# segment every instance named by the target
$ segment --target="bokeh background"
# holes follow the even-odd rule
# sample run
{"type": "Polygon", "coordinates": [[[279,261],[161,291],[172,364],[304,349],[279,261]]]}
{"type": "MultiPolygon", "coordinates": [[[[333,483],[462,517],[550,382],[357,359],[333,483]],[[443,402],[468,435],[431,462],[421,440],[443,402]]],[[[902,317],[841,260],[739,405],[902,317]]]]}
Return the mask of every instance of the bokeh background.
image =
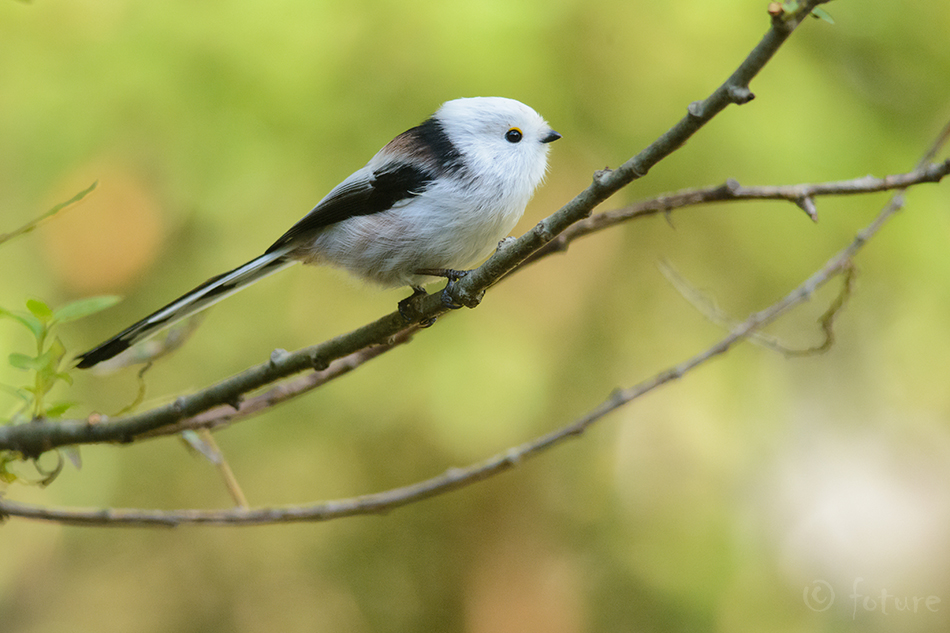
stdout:
{"type": "MultiPolygon", "coordinates": [[[[488,482],[380,516],[317,524],[249,528],[85,529],[14,520],[0,526],[0,631],[463,631],[467,632],[774,631],[935,631],[950,626],[950,216],[950,187],[915,187],[904,212],[859,255],[857,291],[838,321],[836,346],[825,355],[791,360],[749,343],[605,419],[583,437],[488,482]]],[[[125,295],[123,304],[63,331],[69,349],[80,352],[198,283],[256,255],[390,138],[427,117],[441,102],[458,96],[501,95],[522,100],[539,110],[565,138],[553,146],[550,174],[516,231],[522,232],[586,187],[594,170],[621,162],[648,144],[727,77],[768,28],[764,2],[581,0],[478,1],[60,2],[6,0],[0,4],[0,231],[13,229],[97,180],[100,188],[87,202],[0,250],[0,306],[16,310],[31,296],[56,304],[102,292],[125,295]]],[[[713,344],[722,334],[677,293],[656,269],[663,259],[738,318],[776,301],[847,242],[887,201],[881,196],[820,200],[817,225],[788,203],[749,203],[685,210],[594,236],[494,288],[478,310],[454,313],[404,347],[311,395],[216,435],[253,506],[344,498],[406,484],[483,458],[564,424],[600,403],[612,389],[633,384],[713,344]]],[[[668,191],[737,179],[746,186],[840,179],[909,171],[950,114],[950,3],[935,0],[912,3],[838,1],[828,7],[837,24],[809,20],[752,85],[757,100],[729,110],[605,208],[668,191]]],[[[332,270],[295,267],[215,307],[187,346],[148,373],[148,406],[208,384],[266,358],[272,349],[311,345],[387,313],[407,292],[370,290],[332,270]]],[[[82,470],[68,469],[47,490],[15,484],[4,491],[10,498],[53,505],[177,508],[229,506],[229,498],[212,466],[170,438],[124,447],[84,447],[82,470]]],[[[75,414],[115,413],[136,396],[134,370],[105,377],[81,373],[64,397],[78,402],[75,414]]],[[[815,322],[837,290],[830,287],[769,331],[793,346],[820,341],[815,322]]],[[[31,343],[10,323],[0,323],[0,350],[29,352],[31,343]]],[[[0,362],[0,382],[19,384],[25,377],[0,362]]]]}

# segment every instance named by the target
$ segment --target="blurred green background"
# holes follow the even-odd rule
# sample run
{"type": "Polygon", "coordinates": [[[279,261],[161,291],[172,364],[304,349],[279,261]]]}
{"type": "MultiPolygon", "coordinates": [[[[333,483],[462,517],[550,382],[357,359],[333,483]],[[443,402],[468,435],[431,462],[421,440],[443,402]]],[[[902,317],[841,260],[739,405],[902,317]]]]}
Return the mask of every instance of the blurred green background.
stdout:
{"type": "MultiPolygon", "coordinates": [[[[11,519],[0,527],[0,631],[458,631],[473,632],[768,631],[935,631],[950,626],[950,248],[950,187],[914,188],[905,211],[860,255],[857,292],[837,323],[837,345],[823,356],[792,360],[747,344],[607,418],[581,438],[488,482],[377,517],[259,528],[81,529],[11,519]],[[897,599],[933,599],[899,612],[897,599]]],[[[727,77],[767,29],[766,2],[571,0],[490,1],[54,2],[0,4],[0,232],[18,226],[98,179],[100,188],[87,202],[0,250],[0,306],[19,309],[30,296],[56,304],[98,293],[122,293],[123,304],[63,332],[68,347],[81,352],[201,281],[255,256],[394,135],[422,121],[446,99],[501,94],[536,107],[565,138],[553,146],[549,176],[516,232],[520,234],[586,186],[594,170],[619,164],[658,136],[727,77]]],[[[687,304],[656,269],[664,259],[737,318],[778,300],[851,238],[888,198],[820,199],[817,226],[788,203],[718,205],[645,220],[590,238],[496,287],[477,310],[456,313],[405,346],[324,389],[216,436],[253,506],[350,497],[406,484],[483,458],[564,424],[599,404],[615,386],[629,386],[713,344],[723,333],[687,304]]],[[[746,185],[831,180],[909,171],[950,114],[950,2],[892,2],[832,2],[836,26],[809,20],[752,85],[756,101],[728,111],[604,208],[671,190],[737,180],[746,185]]],[[[407,292],[367,289],[332,270],[295,267],[215,307],[187,346],[148,373],[149,405],[201,387],[266,358],[273,348],[295,349],[349,330],[391,310],[407,292]]],[[[9,498],[44,504],[104,507],[223,508],[231,503],[212,466],[170,438],[124,447],[84,447],[82,470],[69,467],[49,489],[9,486],[9,498]]],[[[82,402],[75,414],[118,411],[136,395],[134,370],[104,377],[83,373],[64,397],[82,402]]],[[[831,286],[769,331],[800,347],[821,339],[815,322],[837,290],[831,286]]],[[[0,323],[0,350],[29,352],[31,343],[11,323],[0,323]]],[[[24,376],[0,365],[0,382],[19,383],[24,376]]]]}

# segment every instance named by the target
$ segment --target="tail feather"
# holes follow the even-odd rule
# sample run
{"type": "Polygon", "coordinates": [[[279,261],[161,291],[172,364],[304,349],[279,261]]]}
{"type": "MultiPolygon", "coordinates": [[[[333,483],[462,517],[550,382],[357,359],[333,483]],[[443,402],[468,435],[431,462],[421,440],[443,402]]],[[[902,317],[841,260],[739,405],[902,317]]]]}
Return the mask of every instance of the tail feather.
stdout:
{"type": "Polygon", "coordinates": [[[180,321],[216,303],[249,285],[294,263],[285,257],[286,251],[278,251],[265,254],[235,269],[214,277],[89,351],[77,357],[79,361],[76,366],[81,369],[85,369],[112,358],[135,344],[153,336],[180,321]]]}

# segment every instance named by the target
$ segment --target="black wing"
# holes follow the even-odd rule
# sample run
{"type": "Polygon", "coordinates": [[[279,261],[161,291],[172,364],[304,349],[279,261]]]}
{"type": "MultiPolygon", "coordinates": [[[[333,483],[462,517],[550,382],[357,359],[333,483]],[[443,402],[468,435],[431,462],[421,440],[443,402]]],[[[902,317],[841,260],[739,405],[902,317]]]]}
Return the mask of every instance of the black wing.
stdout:
{"type": "Polygon", "coordinates": [[[377,213],[387,210],[401,200],[420,195],[433,180],[436,174],[417,165],[395,164],[373,172],[371,180],[354,183],[342,186],[330,197],[324,200],[293,226],[265,252],[269,253],[293,243],[303,236],[352,217],[377,213]]]}
{"type": "Polygon", "coordinates": [[[452,144],[440,122],[431,117],[420,125],[401,134],[391,141],[379,154],[389,157],[401,156],[408,157],[411,162],[393,162],[373,172],[369,181],[362,180],[342,185],[329,197],[321,202],[270,247],[266,253],[291,245],[303,236],[354,216],[375,214],[387,210],[401,200],[420,195],[438,175],[463,171],[462,157],[457,148],[452,144]]]}

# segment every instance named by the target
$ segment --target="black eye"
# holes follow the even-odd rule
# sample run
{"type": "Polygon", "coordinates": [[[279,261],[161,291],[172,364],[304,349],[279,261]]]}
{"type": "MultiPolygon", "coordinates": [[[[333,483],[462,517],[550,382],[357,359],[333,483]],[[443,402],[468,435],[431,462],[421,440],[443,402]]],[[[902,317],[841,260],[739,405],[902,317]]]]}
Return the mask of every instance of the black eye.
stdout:
{"type": "Polygon", "coordinates": [[[506,132],[505,137],[506,140],[511,143],[517,143],[521,141],[523,137],[521,130],[515,127],[513,127],[506,132]]]}

